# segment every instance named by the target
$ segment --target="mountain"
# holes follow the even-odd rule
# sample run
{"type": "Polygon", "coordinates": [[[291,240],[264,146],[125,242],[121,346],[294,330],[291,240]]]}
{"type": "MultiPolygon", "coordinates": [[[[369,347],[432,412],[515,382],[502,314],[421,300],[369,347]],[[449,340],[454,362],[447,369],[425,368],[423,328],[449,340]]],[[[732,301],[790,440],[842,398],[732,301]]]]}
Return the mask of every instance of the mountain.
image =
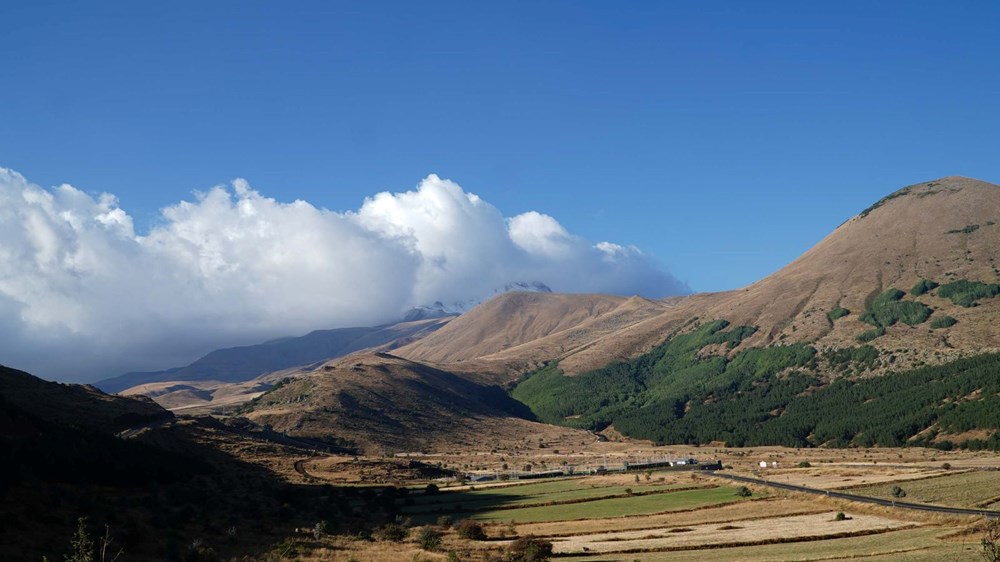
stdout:
{"type": "MultiPolygon", "coordinates": [[[[1000,409],[995,373],[1000,370],[1000,332],[995,328],[1000,317],[1000,268],[1000,186],[962,177],[950,177],[897,190],[852,218],[795,261],[761,281],[739,290],[672,299],[662,313],[629,325],[587,346],[552,355],[546,367],[522,379],[512,393],[544,421],[595,430],[611,426],[627,435],[665,442],[726,442],[731,444],[842,445],[887,445],[914,444],[1000,448],[1000,420],[981,413],[1000,409]]],[[[566,342],[566,335],[550,334],[566,342]]]]}
{"type": "Polygon", "coordinates": [[[437,332],[397,350],[396,354],[414,360],[440,364],[461,365],[463,370],[477,370],[483,372],[516,373],[535,368],[542,362],[580,350],[631,325],[662,313],[668,307],[663,303],[638,297],[629,298],[607,295],[510,292],[497,296],[457,318],[437,332]]]}
{"type": "Polygon", "coordinates": [[[107,392],[120,392],[133,387],[155,383],[187,381],[238,382],[248,381],[266,373],[315,363],[369,348],[391,349],[422,337],[444,326],[454,316],[446,314],[439,314],[402,322],[374,327],[359,327],[314,331],[304,336],[282,338],[260,344],[215,350],[187,366],[154,372],[133,372],[97,382],[95,386],[107,392]]]}
{"type": "MultiPolygon", "coordinates": [[[[558,359],[566,373],[579,373],[602,367],[612,360],[630,358],[645,353],[687,325],[692,318],[726,320],[735,325],[755,326],[756,332],[740,344],[740,349],[797,342],[836,347],[856,345],[858,336],[879,328],[860,319],[877,295],[893,287],[909,293],[921,279],[942,285],[961,280],[985,284],[967,290],[984,292],[1000,279],[1000,186],[972,179],[948,177],[899,189],[850,219],[799,258],[763,280],[737,290],[669,298],[662,301],[625,301],[614,298],[579,295],[502,295],[473,310],[432,336],[397,350],[397,355],[440,363],[477,362],[515,377],[524,366],[558,359]],[[850,313],[833,321],[842,308],[850,313]],[[612,311],[613,302],[622,308],[612,311]]],[[[955,326],[931,331],[929,322],[912,326],[898,321],[869,343],[881,349],[908,347],[914,351],[896,359],[910,365],[959,357],[963,352],[1000,349],[1000,331],[993,329],[1000,303],[986,298],[967,308],[958,302],[967,291],[953,299],[934,289],[922,295],[907,294],[901,301],[921,300],[937,318],[954,317],[955,326]]]]}
{"type": "Polygon", "coordinates": [[[523,405],[512,399],[503,388],[478,379],[475,375],[457,374],[384,353],[356,355],[328,362],[297,378],[287,380],[247,404],[242,412],[247,418],[291,435],[351,445],[372,454],[428,450],[452,450],[458,446],[524,444],[541,436],[589,442],[593,437],[582,432],[545,425],[524,419],[532,415],[523,405]]]}

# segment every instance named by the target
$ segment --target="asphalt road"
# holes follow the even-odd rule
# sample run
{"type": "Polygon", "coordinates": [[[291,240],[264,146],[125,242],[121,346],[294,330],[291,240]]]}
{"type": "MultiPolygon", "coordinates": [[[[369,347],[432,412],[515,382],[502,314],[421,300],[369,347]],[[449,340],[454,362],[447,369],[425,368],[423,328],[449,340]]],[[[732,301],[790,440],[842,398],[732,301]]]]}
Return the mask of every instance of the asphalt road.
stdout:
{"type": "Polygon", "coordinates": [[[1000,511],[940,506],[882,499],[808,487],[718,472],[715,472],[711,475],[736,481],[787,490],[826,496],[836,498],[897,508],[917,510],[921,511],[961,515],[980,516],[988,518],[1000,518],[1000,511]]]}

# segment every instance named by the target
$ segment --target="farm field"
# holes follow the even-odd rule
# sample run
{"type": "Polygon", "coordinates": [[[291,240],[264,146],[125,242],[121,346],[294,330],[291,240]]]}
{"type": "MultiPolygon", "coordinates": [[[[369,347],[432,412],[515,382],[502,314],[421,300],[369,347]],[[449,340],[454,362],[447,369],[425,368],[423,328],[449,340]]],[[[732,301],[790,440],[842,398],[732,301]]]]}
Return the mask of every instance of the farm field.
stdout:
{"type": "Polygon", "coordinates": [[[990,471],[970,471],[910,481],[904,481],[853,488],[849,491],[862,495],[891,499],[893,486],[899,486],[906,494],[901,500],[914,502],[963,507],[988,507],[1000,501],[1000,472],[990,471]]]}
{"type": "Polygon", "coordinates": [[[983,452],[948,452],[918,449],[800,450],[774,447],[749,449],[672,447],[651,449],[638,444],[596,442],[577,450],[561,445],[516,452],[469,452],[453,456],[409,454],[401,457],[352,460],[315,457],[303,464],[308,473],[291,476],[343,482],[340,467],[361,477],[357,484],[378,486],[394,475],[402,477],[393,484],[408,489],[395,500],[402,516],[396,520],[412,526],[404,539],[388,541],[376,535],[369,541],[338,537],[315,541],[306,532],[299,542],[298,560],[445,562],[451,552],[462,562],[497,560],[514,539],[531,535],[552,543],[556,559],[595,562],[730,560],[764,561],[831,560],[979,560],[982,520],[975,517],[948,516],[808,495],[752,485],[750,498],[738,494],[739,485],[702,470],[666,470],[563,477],[541,480],[470,483],[423,477],[412,471],[412,464],[454,470],[498,470],[502,464],[533,464],[538,471],[547,466],[630,463],[658,455],[698,458],[703,464],[718,459],[733,473],[827,489],[845,489],[855,493],[886,493],[896,484],[907,490],[907,500],[966,506],[1000,497],[995,487],[1000,473],[968,468],[999,466],[1000,457],[983,452]],[[481,524],[487,540],[461,538],[453,525],[467,519],[481,524]],[[419,537],[429,528],[440,534],[440,544],[430,550],[421,548],[419,537]],[[411,467],[410,473],[390,469],[392,463],[411,467]],[[439,487],[437,492],[426,490],[431,481],[439,487]],[[766,458],[769,468],[756,466],[766,458]]]}
{"type": "Polygon", "coordinates": [[[914,527],[915,523],[875,515],[857,514],[840,522],[835,520],[835,512],[750,520],[721,525],[717,523],[687,526],[674,526],[651,530],[629,531],[577,535],[554,540],[554,553],[589,553],[630,552],[653,550],[670,551],[694,548],[711,548],[719,545],[766,543],[781,541],[809,540],[869,533],[914,527]]]}
{"type": "Polygon", "coordinates": [[[550,482],[516,485],[464,491],[449,491],[433,495],[420,495],[414,499],[414,505],[404,507],[404,513],[416,514],[427,512],[447,512],[469,510],[479,511],[558,502],[575,502],[630,495],[629,491],[640,495],[660,493],[684,487],[702,487],[707,485],[689,482],[666,484],[599,485],[578,479],[550,482]]]}
{"type": "MultiPolygon", "coordinates": [[[[700,562],[707,559],[720,560],[739,560],[745,562],[788,562],[810,560],[837,561],[858,560],[929,562],[940,562],[944,560],[978,560],[978,543],[974,540],[955,542],[939,539],[957,530],[947,528],[920,528],[902,530],[872,535],[801,542],[699,550],[675,551],[668,554],[670,562],[700,562]]],[[[665,559],[663,552],[639,553],[574,556],[559,559],[574,562],[658,562],[665,559]]]]}
{"type": "MultiPolygon", "coordinates": [[[[417,521],[433,521],[440,515],[452,515],[457,518],[469,518],[482,521],[542,522],[630,516],[696,508],[723,503],[748,500],[738,496],[736,486],[723,486],[673,491],[657,486],[645,495],[640,495],[644,490],[640,486],[635,488],[637,495],[608,498],[598,495],[596,499],[584,501],[508,509],[487,508],[482,510],[463,510],[456,513],[452,510],[426,512],[413,518],[417,521]]],[[[544,502],[545,495],[533,498],[528,496],[515,500],[530,503],[544,502]]],[[[579,491],[585,496],[595,494],[595,490],[586,489],[579,491]]]]}
{"type": "Polygon", "coordinates": [[[856,488],[860,486],[923,479],[950,473],[938,467],[934,468],[921,466],[909,467],[869,465],[865,466],[853,465],[824,465],[805,468],[796,468],[760,470],[745,474],[774,481],[822,489],[835,489],[856,488]]]}

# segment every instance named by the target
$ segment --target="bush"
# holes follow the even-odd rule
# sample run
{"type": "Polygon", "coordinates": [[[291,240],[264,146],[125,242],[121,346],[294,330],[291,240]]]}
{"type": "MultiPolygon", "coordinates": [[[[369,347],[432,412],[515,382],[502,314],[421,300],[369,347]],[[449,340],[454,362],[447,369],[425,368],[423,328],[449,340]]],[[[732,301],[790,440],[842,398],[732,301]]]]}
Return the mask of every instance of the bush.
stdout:
{"type": "Polygon", "coordinates": [[[327,534],[329,526],[326,520],[322,520],[317,522],[313,528],[312,533],[315,539],[318,540],[323,536],[327,534]]]}
{"type": "Polygon", "coordinates": [[[807,468],[811,467],[811,463],[807,461],[802,461],[798,463],[798,467],[801,468],[807,468]]]}
{"type": "Polygon", "coordinates": [[[529,535],[515,540],[507,547],[504,557],[504,562],[544,562],[549,560],[553,553],[553,546],[550,541],[529,535]]]}
{"type": "Polygon", "coordinates": [[[451,516],[443,515],[437,518],[437,525],[446,529],[450,528],[452,526],[453,520],[451,516]]]}
{"type": "Polygon", "coordinates": [[[860,320],[878,327],[885,328],[893,325],[900,321],[911,326],[924,322],[931,314],[931,310],[925,305],[919,302],[901,300],[905,293],[895,288],[890,288],[874,298],[866,311],[860,316],[860,320]]]}
{"type": "Polygon", "coordinates": [[[864,332],[857,337],[857,340],[861,342],[868,342],[880,337],[885,334],[885,328],[879,326],[878,328],[864,332]]]}
{"type": "Polygon", "coordinates": [[[919,296],[924,294],[938,287],[940,285],[933,281],[926,279],[921,279],[910,289],[910,294],[914,296],[919,296]]]}
{"type": "Polygon", "coordinates": [[[838,512],[835,517],[835,521],[842,521],[847,520],[847,518],[844,512],[838,512]]]}
{"type": "Polygon", "coordinates": [[[950,316],[945,316],[941,317],[938,317],[933,320],[929,326],[933,329],[937,329],[948,328],[956,324],[957,320],[950,316]]]}
{"type": "Polygon", "coordinates": [[[461,521],[456,527],[456,530],[459,537],[471,540],[486,540],[487,536],[482,524],[469,519],[461,521]]]}
{"type": "Polygon", "coordinates": [[[906,492],[900,486],[896,485],[891,488],[891,492],[890,492],[893,497],[898,498],[906,497],[906,492]]]}
{"type": "Polygon", "coordinates": [[[850,314],[850,312],[848,309],[841,307],[837,307],[827,313],[827,316],[831,322],[850,314]]]}
{"type": "Polygon", "coordinates": [[[433,551],[440,547],[442,541],[441,537],[442,537],[441,533],[430,527],[423,527],[418,534],[418,542],[422,550],[433,551]]]}
{"type": "Polygon", "coordinates": [[[744,486],[740,486],[737,491],[737,495],[740,497],[750,497],[752,496],[752,492],[748,487],[744,486]]]}
{"type": "Polygon", "coordinates": [[[949,470],[953,467],[947,462],[946,462],[941,465],[942,470],[943,469],[945,470],[949,470]]]}
{"type": "Polygon", "coordinates": [[[424,493],[427,495],[431,495],[438,494],[440,490],[438,486],[433,483],[429,483],[425,488],[424,493]]]}
{"type": "Polygon", "coordinates": [[[374,535],[378,540],[394,542],[402,542],[409,536],[410,530],[402,525],[395,523],[387,523],[375,531],[374,535]]]}
{"type": "Polygon", "coordinates": [[[941,286],[938,291],[938,296],[949,299],[955,304],[965,307],[971,307],[976,306],[978,300],[984,298],[989,298],[1000,294],[1000,285],[994,284],[988,284],[977,281],[972,281],[961,279],[941,286]]]}

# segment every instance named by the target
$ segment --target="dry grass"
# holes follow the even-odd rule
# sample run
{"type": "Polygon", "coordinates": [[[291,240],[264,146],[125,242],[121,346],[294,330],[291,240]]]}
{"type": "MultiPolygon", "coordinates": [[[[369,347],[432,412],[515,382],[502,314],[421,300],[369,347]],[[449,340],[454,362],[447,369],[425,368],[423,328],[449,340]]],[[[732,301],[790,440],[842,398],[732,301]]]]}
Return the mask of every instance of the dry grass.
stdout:
{"type": "Polygon", "coordinates": [[[899,485],[906,493],[905,501],[964,507],[977,507],[981,504],[993,504],[1000,495],[1000,473],[989,471],[972,471],[897,484],[883,484],[853,489],[852,493],[890,499],[892,486],[899,485]]]}
{"type": "Polygon", "coordinates": [[[823,509],[804,501],[787,499],[765,499],[746,503],[742,503],[663,514],[624,518],[596,519],[581,521],[521,524],[516,526],[518,533],[522,535],[530,534],[546,536],[562,536],[601,532],[609,532],[652,529],[670,526],[687,526],[703,524],[722,524],[753,519],[814,513],[823,509]]]}
{"type": "Polygon", "coordinates": [[[594,553],[663,550],[675,550],[685,548],[712,547],[718,545],[764,543],[799,539],[820,540],[824,537],[885,531],[914,526],[913,522],[876,516],[859,514],[843,521],[834,521],[835,512],[826,512],[818,514],[800,515],[742,521],[738,529],[720,530],[718,524],[688,525],[685,532],[670,532],[677,528],[602,533],[559,538],[554,541],[555,553],[581,553],[586,551],[594,553]]]}
{"type": "Polygon", "coordinates": [[[591,556],[577,556],[559,559],[569,562],[607,562],[618,561],[661,562],[666,559],[672,562],[701,562],[705,560],[738,560],[744,562],[788,562],[858,560],[934,562],[977,559],[974,543],[950,543],[937,538],[950,530],[937,528],[919,528],[894,531],[880,534],[806,542],[671,552],[667,555],[663,553],[643,553],[591,556]]]}

